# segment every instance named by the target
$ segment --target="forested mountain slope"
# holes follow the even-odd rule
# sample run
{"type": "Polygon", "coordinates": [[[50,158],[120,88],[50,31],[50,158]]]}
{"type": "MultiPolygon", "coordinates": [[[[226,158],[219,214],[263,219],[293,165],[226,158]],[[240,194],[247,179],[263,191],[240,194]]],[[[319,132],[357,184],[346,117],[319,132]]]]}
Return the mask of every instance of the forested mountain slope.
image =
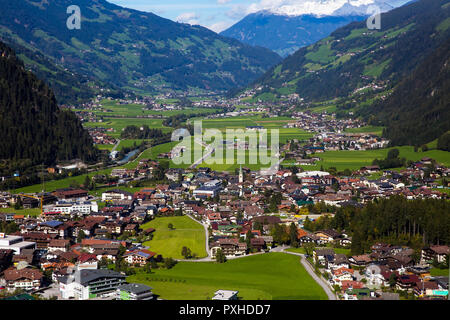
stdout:
{"type": "MultiPolygon", "coordinates": [[[[223,37],[203,27],[177,23],[153,14],[120,7],[103,0],[79,0],[75,2],[71,0],[0,0],[0,38],[15,47],[19,53],[27,56],[26,64],[36,64],[32,56],[28,56],[26,51],[20,52],[19,45],[31,51],[37,51],[54,63],[90,81],[100,82],[126,90],[152,92],[175,89],[184,90],[226,90],[235,86],[243,86],[254,80],[274,64],[282,59],[269,49],[245,45],[234,39],[223,37]],[[68,30],[66,23],[68,19],[67,8],[72,5],[79,5],[81,16],[81,29],[68,30]]],[[[48,81],[54,83],[56,79],[50,77],[48,81]]]]}
{"type": "Polygon", "coordinates": [[[44,164],[49,165],[54,164],[58,160],[69,160],[77,158],[87,161],[97,160],[98,150],[93,147],[92,139],[82,126],[80,121],[72,112],[59,109],[52,91],[46,84],[30,72],[26,70],[23,64],[16,56],[13,50],[0,41],[0,155],[2,170],[44,164]]]}

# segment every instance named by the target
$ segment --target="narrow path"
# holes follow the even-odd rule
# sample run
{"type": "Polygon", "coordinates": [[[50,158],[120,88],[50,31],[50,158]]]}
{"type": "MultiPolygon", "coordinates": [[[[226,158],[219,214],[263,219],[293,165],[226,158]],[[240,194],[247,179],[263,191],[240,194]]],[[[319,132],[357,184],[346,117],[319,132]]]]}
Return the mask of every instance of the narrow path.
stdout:
{"type": "Polygon", "coordinates": [[[303,254],[286,251],[283,248],[283,253],[299,256],[301,264],[303,265],[306,270],[310,275],[324,290],[327,295],[329,300],[337,300],[337,298],[327,283],[320,277],[316,274],[311,266],[303,254]]]}
{"type": "MultiPolygon", "coordinates": [[[[194,221],[202,225],[205,231],[205,248],[207,255],[207,257],[206,258],[198,259],[196,260],[203,261],[208,261],[208,259],[211,259],[212,261],[209,248],[209,232],[208,227],[204,224],[200,222],[187,213],[186,216],[187,216],[194,221]]],[[[190,261],[195,261],[193,260],[187,260],[190,261]]]]}
{"type": "Polygon", "coordinates": [[[114,146],[112,150],[111,149],[111,153],[115,151],[120,144],[121,142],[120,138],[114,146]]]}

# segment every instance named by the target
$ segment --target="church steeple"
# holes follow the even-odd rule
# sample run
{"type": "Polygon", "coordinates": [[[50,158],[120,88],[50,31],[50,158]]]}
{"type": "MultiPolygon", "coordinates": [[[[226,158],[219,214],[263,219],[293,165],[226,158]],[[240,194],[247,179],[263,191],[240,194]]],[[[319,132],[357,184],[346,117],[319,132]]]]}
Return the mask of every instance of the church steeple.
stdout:
{"type": "Polygon", "coordinates": [[[239,177],[239,183],[243,183],[244,182],[244,178],[243,173],[242,166],[240,166],[239,177]]]}

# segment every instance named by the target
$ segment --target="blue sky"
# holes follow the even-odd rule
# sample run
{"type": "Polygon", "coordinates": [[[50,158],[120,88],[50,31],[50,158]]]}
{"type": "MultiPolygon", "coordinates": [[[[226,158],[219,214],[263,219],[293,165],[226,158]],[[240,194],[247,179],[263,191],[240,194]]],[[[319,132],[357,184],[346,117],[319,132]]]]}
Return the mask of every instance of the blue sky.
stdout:
{"type": "Polygon", "coordinates": [[[112,3],[125,7],[131,8],[142,11],[152,12],[160,16],[179,22],[202,25],[216,32],[222,31],[229,27],[240,20],[248,14],[262,10],[268,10],[284,14],[292,14],[296,15],[305,13],[328,14],[339,8],[346,3],[359,7],[375,4],[387,3],[391,6],[398,6],[410,0],[106,0],[112,3]]]}
{"type": "Polygon", "coordinates": [[[258,1],[244,0],[107,0],[110,2],[121,6],[154,13],[160,16],[176,21],[194,24],[199,24],[218,32],[223,30],[240,20],[246,15],[246,11],[238,9],[246,8],[253,3],[258,1]]]}

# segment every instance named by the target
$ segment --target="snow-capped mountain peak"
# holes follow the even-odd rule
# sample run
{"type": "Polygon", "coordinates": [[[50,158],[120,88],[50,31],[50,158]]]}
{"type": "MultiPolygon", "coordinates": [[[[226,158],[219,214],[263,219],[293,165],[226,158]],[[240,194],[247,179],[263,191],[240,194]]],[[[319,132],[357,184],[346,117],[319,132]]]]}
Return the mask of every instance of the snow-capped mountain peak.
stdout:
{"type": "Polygon", "coordinates": [[[267,11],[273,14],[291,16],[298,16],[307,14],[311,14],[317,16],[326,16],[330,15],[335,16],[358,15],[365,15],[373,13],[372,8],[379,8],[380,12],[385,12],[409,2],[409,0],[280,0],[276,1],[262,1],[260,4],[249,7],[249,13],[254,13],[258,11],[267,11]]]}

